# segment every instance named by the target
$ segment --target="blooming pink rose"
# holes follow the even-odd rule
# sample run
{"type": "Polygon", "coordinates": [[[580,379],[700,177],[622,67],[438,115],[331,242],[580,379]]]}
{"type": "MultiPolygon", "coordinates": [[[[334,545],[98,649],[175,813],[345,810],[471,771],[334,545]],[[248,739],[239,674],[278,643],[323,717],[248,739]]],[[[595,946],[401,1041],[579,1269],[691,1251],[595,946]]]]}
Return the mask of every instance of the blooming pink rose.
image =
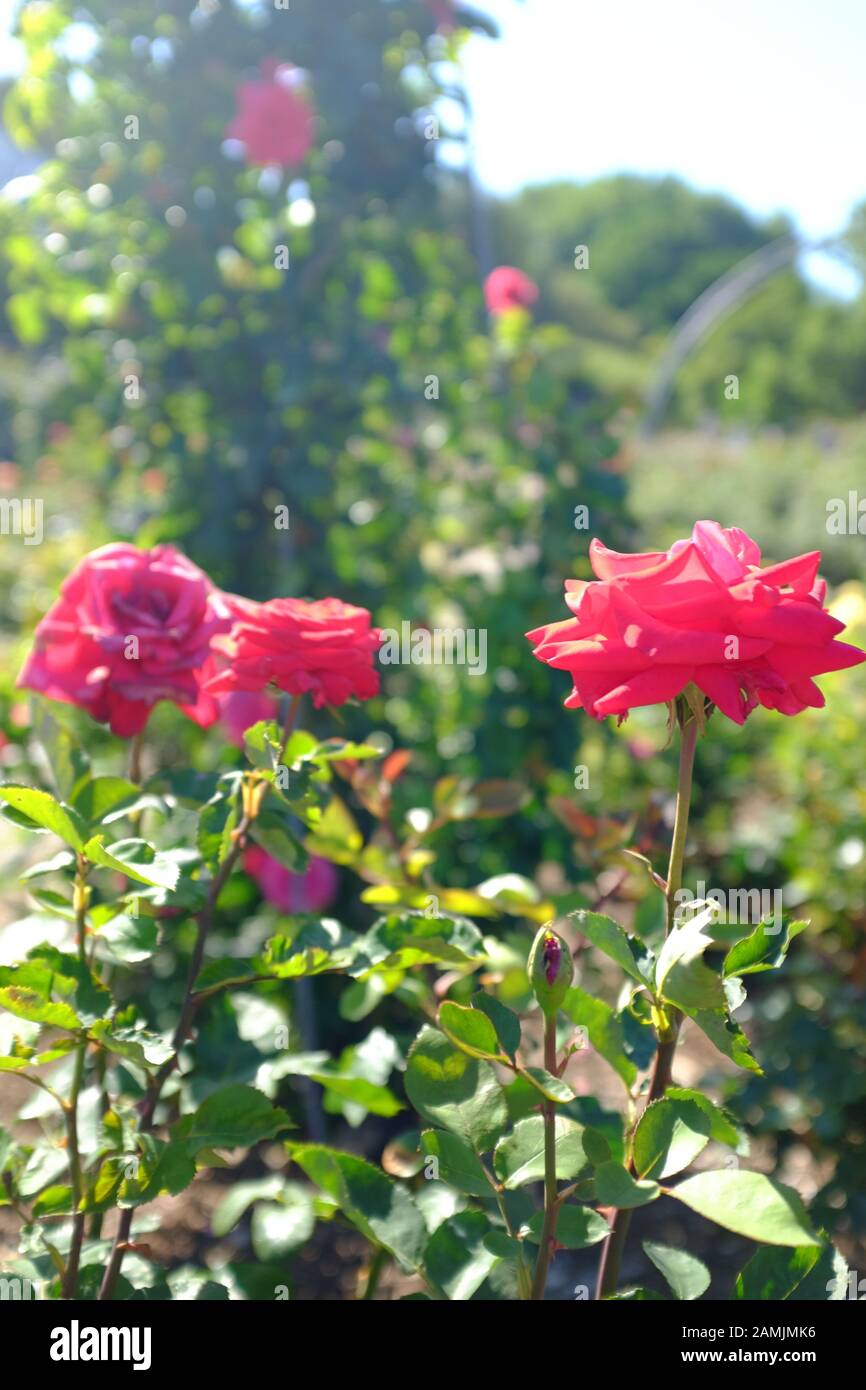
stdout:
{"type": "Polygon", "coordinates": [[[311,857],[304,873],[295,873],[286,868],[259,846],[251,845],[245,850],[244,863],[245,870],[256,882],[264,898],[283,913],[316,913],[325,910],[335,899],[339,881],[337,870],[328,860],[315,856],[311,857]]]}
{"type": "Polygon", "coordinates": [[[760,547],[742,530],[703,520],[695,525],[691,538],[678,541],[666,552],[631,555],[610,551],[594,538],[589,550],[596,581],[566,581],[566,602],[574,616],[527,633],[539,660],[570,672],[575,686],[565,705],[584,709],[596,718],[625,714],[633,707],[671,700],[693,681],[725,715],[740,725],[757,704],[790,715],[825,704],[812,676],[860,664],[866,657],[860,649],[833,639],[845,627],[822,607],[827,585],[816,576],[821,553],[817,551],[762,569],[760,547]]]}
{"type": "Polygon", "coordinates": [[[275,719],[277,712],[277,702],[272,698],[259,692],[233,691],[220,698],[218,702],[220,723],[228,738],[236,746],[243,749],[245,732],[260,721],[275,719]]]}
{"type": "Polygon", "coordinates": [[[341,705],[353,696],[364,700],[379,693],[379,677],[373,661],[381,640],[378,630],[370,626],[370,612],[332,597],[313,602],[284,597],[259,604],[245,601],[229,634],[214,640],[218,669],[204,684],[208,693],[214,695],[237,691],[261,691],[272,685],[292,695],[311,693],[316,707],[341,705]]]}
{"type": "Polygon", "coordinates": [[[515,308],[528,308],[537,300],[539,291],[534,282],[520,270],[509,266],[501,266],[494,269],[487,277],[484,284],[485,301],[490,314],[499,314],[515,308]]]}
{"type": "Polygon", "coordinates": [[[145,552],[127,543],[105,545],[85,557],[63,584],[60,596],[36,629],[35,642],[18,679],[17,685],[78,706],[119,735],[130,736],[142,731],[156,702],[163,699],[174,700],[195,723],[206,726],[217,717],[217,703],[200,689],[212,637],[231,626],[229,599],[215,588],[205,573],[169,544],[145,552]]]}
{"type": "Polygon", "coordinates": [[[296,167],[303,162],[312,146],[314,137],[314,114],[306,98],[285,80],[288,68],[273,66],[263,79],[240,84],[235,94],[238,110],[225,132],[226,137],[244,142],[247,163],[260,166],[296,167]]]}

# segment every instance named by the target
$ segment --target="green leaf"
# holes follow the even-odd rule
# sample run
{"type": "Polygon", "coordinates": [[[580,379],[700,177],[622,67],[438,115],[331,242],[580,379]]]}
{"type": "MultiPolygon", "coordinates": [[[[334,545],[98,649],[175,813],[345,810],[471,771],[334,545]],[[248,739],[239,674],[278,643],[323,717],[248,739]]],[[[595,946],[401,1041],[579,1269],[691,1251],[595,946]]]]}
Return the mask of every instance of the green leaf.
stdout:
{"type": "MultiPolygon", "coordinates": [[[[593,1246],[606,1238],[610,1230],[609,1223],[589,1206],[566,1203],[560,1210],[556,1228],[556,1239],[558,1244],[569,1249],[584,1249],[593,1246]]],[[[540,1241],[545,1213],[539,1211],[531,1219],[526,1230],[527,1238],[538,1244],[540,1241]]]]}
{"type": "Polygon", "coordinates": [[[21,882],[26,882],[33,878],[46,874],[60,871],[72,867],[75,863],[75,855],[68,850],[61,850],[49,859],[30,865],[19,877],[21,882]]]}
{"type": "Polygon", "coordinates": [[[689,1301],[699,1298],[709,1286],[711,1279],[710,1272],[701,1261],[686,1251],[669,1247],[650,1241],[643,1241],[643,1248],[648,1257],[663,1275],[678,1300],[689,1301]]]}
{"type": "Polygon", "coordinates": [[[308,1074],[313,1080],[337,1096],[361,1106],[370,1113],[390,1118],[405,1108],[402,1104],[385,1085],[375,1083],[366,1078],[322,1068],[308,1074]]]}
{"type": "Polygon", "coordinates": [[[380,917],[368,932],[358,939],[356,957],[349,972],[354,976],[360,976],[373,967],[380,967],[387,970],[406,969],[417,965],[442,963],[457,966],[470,966],[481,959],[481,934],[473,923],[464,918],[451,916],[427,917],[424,913],[412,911],[380,917]]]}
{"type": "Polygon", "coordinates": [[[655,978],[656,988],[661,997],[690,1015],[699,1010],[713,1010],[727,1008],[727,1002],[720,975],[708,968],[702,958],[705,951],[714,944],[713,938],[704,931],[706,913],[701,913],[690,921],[673,929],[665,940],[656,963],[655,978]]]}
{"type": "Polygon", "coordinates": [[[507,1121],[507,1111],[503,1090],[491,1066],[454,1048],[444,1035],[426,1025],[418,1035],[408,1055],[405,1082],[406,1093],[418,1113],[430,1123],[443,1127],[466,1139],[476,1152],[484,1153],[494,1145],[507,1121]]]}
{"type": "Polygon", "coordinates": [[[760,1246],[737,1276],[733,1298],[738,1300],[784,1301],[788,1299],[820,1260],[823,1252],[819,1246],[812,1244],[788,1248],[771,1245],[760,1246]]]}
{"type": "Polygon", "coordinates": [[[501,1050],[513,1061],[521,1041],[521,1025],[518,1015],[503,1004],[494,996],[480,990],[473,994],[470,1001],[473,1007],[486,1014],[494,1026],[501,1050]]]}
{"type": "Polygon", "coordinates": [[[590,941],[595,947],[617,963],[624,972],[640,984],[645,985],[652,981],[652,954],[647,947],[639,938],[631,936],[614,920],[604,915],[582,910],[569,914],[574,923],[576,930],[590,941]]]}
{"type": "Polygon", "coordinates": [[[429,1158],[436,1158],[438,1165],[438,1176],[440,1180],[467,1194],[489,1199],[493,1193],[493,1188],[478,1157],[465,1141],[446,1131],[438,1130],[424,1130],[419,1147],[426,1166],[429,1158]]]}
{"type": "Polygon", "coordinates": [[[384,1247],[407,1269],[417,1269],[427,1236],[427,1229],[422,1216],[405,1187],[394,1182],[373,1165],[355,1156],[315,1144],[288,1144],[287,1148],[291,1156],[313,1182],[337,1202],[344,1214],[368,1239],[384,1247]]]}
{"type": "Polygon", "coordinates": [[[73,1208],[72,1203],[72,1191],[70,1187],[65,1185],[54,1185],[44,1189],[35,1200],[32,1207],[32,1215],[36,1217],[51,1216],[71,1212],[73,1208]]]}
{"type": "Polygon", "coordinates": [[[24,828],[54,833],[79,853],[83,849],[86,832],[86,825],[82,818],[73,808],[58,801],[45,791],[10,784],[0,786],[0,800],[5,801],[15,814],[8,817],[24,828]]]}
{"type": "Polygon", "coordinates": [[[282,734],[278,723],[274,720],[262,720],[247,729],[243,734],[244,750],[247,757],[254,767],[271,771],[276,767],[282,740],[282,734]]]}
{"type": "MultiPolygon", "coordinates": [[[[530,1116],[518,1122],[511,1133],[497,1144],[494,1154],[494,1169],[497,1176],[507,1189],[512,1190],[544,1178],[544,1121],[542,1116],[530,1116]]],[[[566,1180],[575,1178],[588,1167],[582,1141],[583,1127],[567,1117],[557,1116],[555,1120],[556,1179],[566,1180]]]]}
{"type": "Polygon", "coordinates": [[[154,797],[143,794],[141,788],[126,779],[108,776],[103,776],[90,779],[84,783],[73,797],[73,806],[89,826],[108,823],[134,812],[144,805],[151,807],[159,804],[154,797]]]}
{"type": "Polygon", "coordinates": [[[744,1170],[721,1170],[697,1174],[670,1190],[670,1194],[697,1213],[729,1230],[760,1242],[773,1245],[796,1246],[821,1244],[810,1228],[806,1211],[797,1193],[763,1174],[744,1170]]]}
{"type": "Polygon", "coordinates": [[[485,1241],[492,1228],[487,1218],[480,1212],[465,1211],[450,1217],[441,1223],[428,1242],[424,1256],[424,1263],[428,1278],[453,1301],[464,1301],[470,1299],[484,1281],[499,1257],[486,1246],[485,1241]]]}
{"type": "Polygon", "coordinates": [[[542,1068],[536,1067],[526,1067],[520,1069],[520,1075],[526,1078],[546,1099],[559,1103],[566,1104],[572,1102],[575,1098],[573,1090],[563,1081],[542,1068]]]}
{"type": "Polygon", "coordinates": [[[224,1087],[208,1097],[188,1120],[182,1135],[191,1149],[249,1147],[261,1140],[293,1127],[284,1111],[273,1106],[266,1096],[249,1086],[237,1084],[224,1087]]]}
{"type": "Polygon", "coordinates": [[[128,839],[119,841],[105,848],[102,835],[97,835],[88,840],[84,847],[84,855],[92,864],[111,869],[145,885],[171,890],[176,886],[180,872],[179,864],[157,852],[145,841],[138,839],[128,839]]]}
{"type": "Polygon", "coordinates": [[[596,1169],[594,1177],[596,1198],[599,1204],[619,1208],[632,1208],[644,1205],[656,1199],[662,1193],[659,1185],[653,1181],[635,1179],[624,1166],[613,1161],[599,1165],[596,1169]]]}
{"type": "Polygon", "coordinates": [[[486,1014],[471,1007],[446,1001],[439,1007],[438,1022],[441,1029],[453,1044],[468,1055],[476,1058],[499,1060],[502,1056],[495,1027],[486,1014]]]}
{"type": "Polygon", "coordinates": [[[311,1193],[300,1184],[284,1183],[279,1203],[262,1202],[255,1206],[251,1224],[251,1235],[253,1248],[258,1259],[264,1261],[281,1259],[306,1243],[312,1234],[317,1222],[311,1193]]]}
{"type": "Polygon", "coordinates": [[[784,923],[781,930],[771,931],[772,922],[764,920],[760,923],[750,935],[732,946],[725,957],[723,971],[725,976],[738,976],[775,969],[782,965],[792,940],[808,926],[808,922],[800,920],[784,923]]]}
{"type": "Polygon", "coordinates": [[[180,1142],[163,1142],[146,1135],[147,1151],[133,1174],[128,1176],[126,1170],[129,1161],[124,1155],[106,1161],[101,1172],[96,1194],[98,1199],[102,1187],[103,1206],[116,1203],[119,1207],[132,1208],[150,1203],[163,1193],[177,1195],[192,1183],[196,1174],[196,1166],[185,1145],[180,1142]],[[112,1193],[112,1164],[117,1165],[115,1176],[121,1178],[116,1193],[112,1193]]]}
{"type": "Polygon", "coordinates": [[[55,1044],[46,1051],[39,1053],[31,1052],[29,1048],[24,1048],[22,1052],[7,1056],[0,1056],[0,1070],[7,1071],[19,1071],[34,1066],[46,1065],[67,1055],[71,1049],[75,1047],[75,1040],[71,1038],[58,1039],[55,1044]]]}
{"type": "Polygon", "coordinates": [[[304,846],[310,853],[320,855],[339,864],[352,864],[363,847],[363,837],[349,809],[335,794],[316,823],[314,832],[305,839],[304,846]]]}
{"type": "Polygon", "coordinates": [[[121,913],[105,924],[95,936],[96,942],[102,945],[113,959],[125,964],[136,964],[149,959],[157,948],[159,928],[156,920],[143,914],[135,917],[121,913]]]}
{"type": "Polygon", "coordinates": [[[577,987],[571,987],[563,1000],[562,1009],[576,1025],[586,1028],[590,1044],[609,1064],[627,1087],[633,1085],[637,1075],[637,1068],[627,1054],[622,1024],[612,1008],[602,1001],[594,998],[577,987]]]}
{"type": "Polygon", "coordinates": [[[292,831],[289,821],[285,815],[274,810],[270,800],[258,814],[250,829],[250,834],[257,844],[282,865],[293,872],[304,872],[308,863],[308,855],[304,846],[292,831]]]}
{"type": "Polygon", "coordinates": [[[324,763],[349,759],[354,761],[382,758],[382,749],[372,745],[348,742],[338,738],[332,738],[318,744],[303,756],[318,763],[324,763]]]}
{"type": "Polygon", "coordinates": [[[32,1022],[74,1031],[82,1026],[82,1022],[74,1008],[67,1002],[52,998],[55,973],[43,963],[33,961],[10,967],[0,967],[0,1006],[17,1016],[32,1022]]]}
{"type": "Polygon", "coordinates": [[[243,1216],[250,1205],[259,1200],[269,1200],[276,1197],[282,1192],[285,1181],[280,1175],[274,1174],[265,1178],[234,1184],[217,1206],[212,1217],[211,1229],[215,1237],[221,1238],[229,1233],[243,1216]]]}
{"type": "Polygon", "coordinates": [[[716,1047],[722,1053],[740,1067],[759,1075],[764,1073],[751,1052],[749,1041],[735,1020],[728,1015],[727,1008],[715,1010],[697,1011],[691,1015],[694,1022],[716,1047]]]}
{"type": "Polygon", "coordinates": [[[216,871],[226,858],[234,843],[231,836],[238,822],[237,801],[235,797],[219,796],[206,804],[200,811],[197,824],[196,845],[205,863],[212,873],[216,871]]]}
{"type": "Polygon", "coordinates": [[[709,1142],[711,1123],[703,1109],[692,1101],[663,1098],[648,1106],[644,1111],[635,1130],[633,1145],[634,1165],[639,1176],[660,1179],[670,1176],[687,1167],[709,1142]]]}
{"type": "Polygon", "coordinates": [[[112,1008],[111,996],[108,990],[77,957],[50,946],[41,945],[31,951],[27,962],[15,967],[0,969],[0,984],[30,986],[45,1000],[61,1001],[72,1008],[80,1024],[88,1025],[105,1016],[112,1008]]]}
{"type": "Polygon", "coordinates": [[[127,1027],[114,1027],[104,1020],[95,1023],[88,1032],[91,1039],[109,1051],[146,1070],[154,1071],[175,1054],[170,1043],[158,1035],[139,1028],[127,1027]]]}
{"type": "Polygon", "coordinates": [[[743,1141],[743,1137],[733,1117],[726,1111],[700,1092],[686,1088],[670,1086],[666,1089],[665,1098],[676,1101],[687,1101],[699,1106],[706,1116],[710,1124],[709,1135],[713,1141],[724,1144],[739,1151],[743,1141]]]}

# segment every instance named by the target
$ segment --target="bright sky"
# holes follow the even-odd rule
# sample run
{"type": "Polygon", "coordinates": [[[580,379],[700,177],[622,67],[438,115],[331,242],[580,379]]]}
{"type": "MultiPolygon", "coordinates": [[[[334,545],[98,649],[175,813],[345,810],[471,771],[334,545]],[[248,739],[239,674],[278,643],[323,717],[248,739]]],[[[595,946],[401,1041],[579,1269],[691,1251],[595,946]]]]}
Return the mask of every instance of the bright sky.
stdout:
{"type": "Polygon", "coordinates": [[[468,82],[473,101],[477,166],[483,182],[499,192],[555,177],[590,178],[619,169],[648,173],[675,172],[700,188],[724,191],[757,212],[788,211],[803,231],[816,236],[840,230],[856,202],[866,199],[866,162],[862,153],[866,120],[866,3],[854,0],[472,0],[501,22],[503,38],[497,43],[474,37],[465,55],[468,82]]]}
{"type": "MultiPolygon", "coordinates": [[[[866,3],[862,0],[470,0],[500,22],[501,41],[473,38],[465,51],[465,69],[474,112],[475,161],[482,183],[498,193],[552,178],[586,179],[619,170],[677,174],[699,188],[723,191],[757,213],[786,211],[805,234],[817,238],[843,229],[854,206],[866,198],[866,163],[862,137],[866,124],[866,3]]],[[[11,68],[15,56],[8,39],[0,37],[0,70],[11,68]]],[[[0,36],[6,30],[15,0],[0,0],[0,36]]]]}
{"type": "MultiPolygon", "coordinates": [[[[621,170],[651,174],[676,173],[698,188],[724,192],[758,214],[786,211],[805,235],[818,239],[844,229],[853,208],[866,198],[866,167],[862,138],[866,123],[866,4],[860,0],[641,0],[474,0],[499,22],[503,35],[497,43],[473,37],[464,59],[473,106],[475,162],[482,183],[498,193],[554,178],[588,179],[621,170]]],[[[858,283],[838,262],[819,256],[805,258],[804,269],[827,288],[851,294],[858,283]]]]}

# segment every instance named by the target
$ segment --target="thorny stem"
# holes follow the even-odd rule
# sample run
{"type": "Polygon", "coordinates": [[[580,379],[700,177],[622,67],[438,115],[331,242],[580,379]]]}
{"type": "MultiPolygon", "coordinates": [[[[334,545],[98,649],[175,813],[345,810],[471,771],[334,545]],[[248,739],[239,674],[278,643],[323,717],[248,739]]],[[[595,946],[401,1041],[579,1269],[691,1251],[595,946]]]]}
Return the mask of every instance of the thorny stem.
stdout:
{"type": "MultiPolygon", "coordinates": [[[[555,1101],[545,1099],[543,1106],[544,1134],[544,1218],[531,1295],[533,1301],[543,1300],[550,1262],[554,1251],[556,1228],[560,1205],[557,1199],[555,1101]]],[[[544,1015],[544,1068],[552,1075],[556,1075],[556,1012],[544,1015]]]]}
{"type": "MultiPolygon", "coordinates": [[[[682,883],[683,867],[691,798],[694,761],[698,729],[698,722],[692,716],[682,727],[679,764],[677,801],[666,888],[666,936],[674,928],[677,896],[682,883]]],[[[621,1260],[631,1221],[631,1209],[617,1209],[612,1216],[610,1233],[604,1243],[600,1264],[596,1297],[600,1300],[610,1296],[616,1291],[621,1260]]],[[[647,1105],[663,1097],[672,1077],[672,1069],[682,1016],[677,1010],[668,1010],[669,1035],[658,1043],[647,1100],[647,1105]]]]}

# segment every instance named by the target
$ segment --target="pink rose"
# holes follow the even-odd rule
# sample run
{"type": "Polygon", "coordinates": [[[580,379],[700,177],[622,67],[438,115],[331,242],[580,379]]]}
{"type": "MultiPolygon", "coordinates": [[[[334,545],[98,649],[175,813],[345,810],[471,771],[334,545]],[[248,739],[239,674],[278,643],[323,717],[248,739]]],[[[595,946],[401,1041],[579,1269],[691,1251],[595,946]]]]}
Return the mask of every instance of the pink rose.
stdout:
{"type": "Polygon", "coordinates": [[[214,648],[218,664],[216,673],[208,678],[204,688],[213,696],[238,691],[260,692],[272,685],[294,696],[311,692],[315,707],[343,705],[349,698],[367,699],[379,693],[379,677],[373,661],[381,640],[378,631],[370,626],[370,612],[332,597],[313,602],[284,597],[263,603],[244,602],[228,635],[215,639],[214,648]]]}
{"type": "Polygon", "coordinates": [[[244,868],[257,884],[264,898],[283,913],[317,913],[325,910],[335,899],[339,881],[337,871],[330,861],[316,856],[311,857],[304,873],[295,873],[286,868],[259,846],[253,844],[244,853],[244,868]]]}
{"type": "Polygon", "coordinates": [[[312,146],[314,137],[314,117],[312,109],[304,96],[286,80],[291,71],[288,67],[271,66],[263,79],[241,84],[236,91],[237,113],[225,131],[226,137],[244,142],[247,163],[260,166],[296,167],[303,162],[312,146]]]}
{"type": "Polygon", "coordinates": [[[791,715],[826,702],[812,676],[860,664],[866,657],[860,649],[833,639],[845,627],[822,607],[827,585],[816,576],[821,553],[817,551],[762,569],[760,548],[742,530],[703,520],[695,525],[691,539],[677,541],[668,552],[628,555],[608,550],[595,538],[590,545],[590,559],[597,581],[566,581],[566,602],[574,616],[527,633],[539,660],[570,672],[575,686],[565,706],[584,709],[596,718],[625,714],[633,707],[673,700],[691,681],[728,717],[741,725],[756,704],[791,715]]]}
{"type": "Polygon", "coordinates": [[[241,691],[235,691],[221,697],[218,702],[220,723],[228,738],[236,747],[243,748],[245,732],[260,721],[275,719],[277,712],[277,704],[274,699],[261,693],[241,691]]]}
{"type": "Polygon", "coordinates": [[[169,544],[145,552],[129,544],[115,542],[88,554],[62,584],[60,596],[36,629],[35,642],[16,684],[79,707],[101,722],[107,722],[115,735],[132,736],[144,729],[154,705],[163,698],[177,703],[194,722],[206,727],[217,715],[216,701],[202,692],[201,685],[212,637],[231,626],[229,599],[215,588],[205,573],[169,544]]]}
{"type": "Polygon", "coordinates": [[[534,282],[520,270],[509,266],[499,266],[487,276],[484,285],[485,300],[490,314],[499,314],[515,308],[528,308],[537,300],[539,291],[534,282]]]}

